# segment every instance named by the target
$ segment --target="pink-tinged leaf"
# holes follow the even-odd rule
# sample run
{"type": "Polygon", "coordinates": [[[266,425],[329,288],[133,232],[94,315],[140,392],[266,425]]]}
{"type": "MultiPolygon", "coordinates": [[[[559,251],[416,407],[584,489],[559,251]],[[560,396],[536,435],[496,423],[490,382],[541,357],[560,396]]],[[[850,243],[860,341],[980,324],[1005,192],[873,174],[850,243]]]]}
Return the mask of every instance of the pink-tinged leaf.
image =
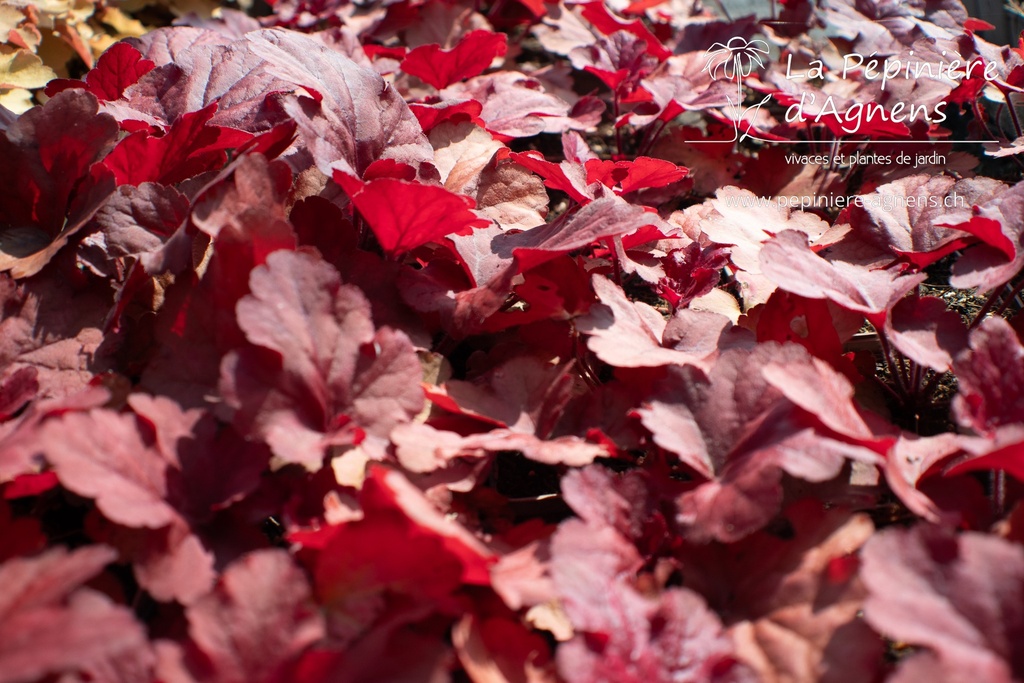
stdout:
{"type": "MultiPolygon", "coordinates": [[[[89,387],[79,392],[66,397],[37,400],[30,404],[23,414],[15,419],[0,425],[0,482],[17,489],[15,485],[6,483],[22,481],[22,476],[35,476],[43,465],[39,457],[37,434],[40,425],[49,419],[73,411],[82,411],[101,406],[110,399],[109,391],[101,387],[89,387]]],[[[11,490],[5,487],[5,492],[11,490]]]]}
{"type": "Polygon", "coordinates": [[[277,549],[256,551],[243,556],[229,565],[212,591],[188,607],[186,612],[191,640],[205,657],[205,661],[197,661],[193,672],[197,680],[225,683],[277,680],[282,668],[311,644],[321,639],[325,632],[324,619],[312,601],[311,589],[305,574],[292,560],[287,552],[277,549]]]}
{"type": "Polygon", "coordinates": [[[816,501],[806,500],[788,506],[773,531],[763,530],[734,544],[687,545],[680,551],[684,584],[704,596],[714,611],[729,615],[728,632],[736,643],[736,655],[751,666],[763,681],[818,681],[870,683],[878,673],[882,642],[861,625],[857,618],[865,592],[857,574],[858,562],[855,554],[872,535],[873,525],[865,514],[852,515],[843,507],[826,507],[816,501]]]}
{"type": "Polygon", "coordinates": [[[878,187],[870,194],[861,196],[849,209],[849,218],[855,234],[882,251],[895,251],[922,267],[963,244],[964,235],[959,231],[970,232],[959,226],[948,225],[948,215],[986,201],[1006,189],[1002,183],[984,178],[957,181],[951,177],[939,175],[913,175],[878,187]]]}
{"type": "Polygon", "coordinates": [[[553,365],[533,356],[519,356],[507,360],[474,381],[450,380],[441,388],[430,388],[428,395],[432,401],[445,409],[471,416],[485,423],[498,426],[505,426],[520,433],[535,433],[543,437],[549,435],[563,408],[571,397],[573,379],[568,364],[553,365]]]}
{"type": "Polygon", "coordinates": [[[785,231],[764,243],[760,255],[761,272],[784,290],[813,299],[828,299],[841,307],[864,315],[879,329],[883,328],[888,313],[898,300],[927,278],[926,274],[903,276],[889,270],[874,270],[840,261],[830,262],[816,254],[808,247],[805,235],[795,231],[785,231]]]}
{"type": "Polygon", "coordinates": [[[589,335],[588,346],[601,360],[615,367],[659,367],[667,365],[691,365],[702,368],[707,367],[707,358],[718,351],[717,341],[728,324],[728,319],[714,314],[680,310],[676,315],[681,318],[701,318],[700,330],[707,334],[702,338],[691,338],[675,346],[665,339],[667,322],[659,311],[642,302],[630,301],[619,287],[603,276],[593,275],[593,288],[602,304],[592,307],[587,315],[579,319],[577,326],[580,332],[589,335]]]}
{"type": "Polygon", "coordinates": [[[442,387],[427,389],[428,398],[442,409],[474,419],[480,425],[500,428],[462,438],[447,432],[437,432],[432,440],[423,442],[425,430],[407,430],[395,435],[399,458],[407,462],[432,463],[435,468],[456,457],[467,456],[480,457],[487,453],[515,450],[537,462],[582,466],[607,453],[605,446],[585,442],[576,436],[565,435],[552,438],[552,432],[572,394],[573,380],[568,364],[553,366],[529,355],[507,360],[474,382],[451,380],[442,387]]]}
{"type": "MultiPolygon", "coordinates": [[[[839,441],[816,429],[814,420],[798,409],[766,379],[766,375],[778,379],[768,367],[807,363],[809,356],[801,346],[764,343],[749,349],[730,349],[721,353],[707,374],[690,367],[672,367],[637,412],[657,445],[676,455],[705,480],[678,497],[678,519],[687,538],[701,543],[713,538],[730,543],[763,526],[773,516],[781,500],[781,470],[810,481],[825,481],[838,475],[848,457],[873,461],[876,456],[856,442],[839,441]]],[[[863,431],[849,401],[826,418],[829,422],[859,435],[863,431]]],[[[798,401],[810,401],[818,389],[806,385],[814,380],[816,370],[800,381],[782,382],[798,401]]],[[[841,396],[844,382],[830,374],[829,378],[841,396]]]]}
{"type": "Polygon", "coordinates": [[[284,161],[268,161],[265,157],[253,154],[242,158],[233,164],[232,174],[209,188],[196,200],[191,219],[200,230],[216,239],[224,229],[234,234],[259,233],[278,236],[282,243],[289,242],[288,235],[294,232],[287,220],[285,205],[291,190],[293,178],[291,170],[284,161]]]}
{"type": "MultiPolygon", "coordinates": [[[[930,650],[926,655],[938,660],[945,680],[982,680],[1008,683],[1024,675],[1024,666],[1018,644],[1024,636],[1024,549],[1001,539],[972,532],[956,533],[949,529],[920,524],[910,529],[889,528],[875,535],[862,550],[863,565],[861,575],[869,593],[864,605],[864,616],[868,624],[887,637],[930,650]]],[[[914,667],[915,654],[903,666],[914,667]]]]}
{"type": "Polygon", "coordinates": [[[46,97],[52,97],[63,90],[73,88],[83,88],[95,95],[101,101],[117,100],[122,97],[125,89],[134,84],[144,75],[155,67],[154,62],[143,58],[139,51],[128,43],[120,42],[113,45],[100,56],[95,66],[86,75],[83,81],[64,79],[58,79],[50,82],[45,89],[46,97]]]}
{"type": "Polygon", "coordinates": [[[209,591],[216,578],[215,557],[193,530],[188,520],[178,516],[167,526],[157,529],[130,528],[112,523],[94,514],[87,522],[90,537],[119,549],[122,560],[131,564],[135,579],[155,600],[166,602],[174,601],[187,606],[209,591]]]}
{"type": "Polygon", "coordinates": [[[958,313],[947,309],[945,301],[936,297],[922,297],[912,296],[900,300],[893,308],[885,332],[886,336],[899,351],[912,360],[939,372],[948,371],[954,358],[967,347],[967,328],[958,313]]]}
{"type": "Polygon", "coordinates": [[[487,226],[489,222],[476,216],[471,210],[474,205],[472,200],[440,187],[386,178],[363,183],[338,171],[334,178],[348,193],[353,203],[373,231],[385,252],[391,256],[403,254],[415,248],[449,235],[487,226]]]}
{"type": "Polygon", "coordinates": [[[571,436],[543,439],[533,434],[504,428],[498,428],[465,436],[452,432],[443,431],[418,423],[401,424],[392,431],[390,438],[394,445],[396,458],[406,470],[416,473],[436,472],[466,462],[513,451],[517,451],[530,460],[546,464],[579,467],[592,463],[596,458],[608,456],[608,451],[604,446],[587,442],[577,437],[571,436]]]}
{"type": "Polygon", "coordinates": [[[312,254],[281,251],[269,255],[266,265],[254,269],[250,277],[251,293],[238,301],[238,323],[251,345],[227,355],[221,367],[221,388],[230,406],[236,410],[235,423],[244,434],[254,433],[265,440],[281,462],[300,463],[313,470],[319,469],[327,446],[353,444],[369,436],[368,447],[381,448],[392,428],[419,413],[423,399],[419,384],[422,368],[405,334],[385,328],[375,332],[368,303],[358,288],[342,284],[336,270],[312,254]]]}
{"type": "Polygon", "coordinates": [[[938,465],[962,451],[965,438],[958,434],[947,432],[928,437],[920,437],[910,434],[901,435],[887,454],[884,470],[887,482],[892,490],[909,510],[930,522],[937,523],[944,521],[954,524],[960,520],[952,520],[919,486],[929,475],[938,473],[938,465]]]}
{"type": "Polygon", "coordinates": [[[320,170],[329,176],[335,168],[358,176],[376,159],[389,158],[418,167],[432,158],[432,152],[417,122],[400,95],[375,72],[360,65],[315,38],[296,32],[266,30],[250,32],[231,42],[204,39],[208,31],[200,32],[196,43],[175,53],[173,63],[154,69],[129,90],[128,104],[116,111],[120,119],[142,118],[166,126],[188,112],[196,112],[217,101],[219,109],[209,124],[254,132],[264,131],[285,120],[285,114],[297,122],[300,136],[320,170]]]}
{"type": "Polygon", "coordinates": [[[618,474],[598,465],[566,473],[561,482],[561,488],[564,500],[581,519],[594,529],[611,527],[621,536],[635,545],[642,556],[654,556],[675,542],[670,531],[672,525],[671,514],[666,518],[664,507],[665,498],[678,491],[679,486],[661,480],[662,471],[638,470],[618,474]]]}
{"type": "Polygon", "coordinates": [[[969,346],[952,362],[958,381],[958,392],[953,402],[953,412],[960,424],[982,433],[989,433],[1003,425],[1020,424],[1024,419],[1024,348],[1015,332],[1003,318],[993,317],[983,321],[969,336],[969,346]]]}
{"type": "Polygon", "coordinates": [[[510,137],[529,137],[542,132],[560,133],[567,129],[582,130],[591,128],[599,123],[605,107],[603,102],[591,96],[585,96],[572,103],[545,89],[541,81],[518,71],[502,71],[473,78],[466,82],[451,85],[440,94],[444,100],[474,100],[483,104],[480,116],[490,131],[510,137]]]}
{"type": "Polygon", "coordinates": [[[143,628],[128,609],[113,605],[107,597],[81,586],[116,558],[116,552],[105,546],[95,545],[70,552],[60,547],[34,558],[17,558],[0,565],[0,580],[6,588],[0,603],[0,681],[7,683],[41,680],[54,676],[101,681],[147,681],[154,659],[143,628]]]}
{"type": "Polygon", "coordinates": [[[125,43],[134,47],[147,59],[160,66],[177,62],[181,54],[190,48],[206,44],[211,45],[225,45],[231,42],[230,37],[216,31],[200,28],[180,26],[158,28],[139,37],[126,39],[125,43]]]}
{"type": "Polygon", "coordinates": [[[793,360],[782,363],[771,362],[764,366],[762,372],[767,382],[778,390],[789,400],[806,411],[827,428],[836,433],[857,441],[871,441],[875,436],[853,401],[854,388],[848,379],[823,360],[810,357],[800,360],[793,360]]]}
{"type": "Polygon", "coordinates": [[[454,48],[445,51],[437,44],[424,45],[411,50],[402,61],[400,67],[405,73],[415,76],[439,90],[459,81],[479,75],[487,68],[496,57],[505,55],[507,48],[507,35],[483,30],[476,30],[465,35],[454,48]]]}
{"type": "Polygon", "coordinates": [[[595,75],[620,97],[623,93],[632,94],[638,88],[640,79],[646,76],[658,66],[658,60],[646,53],[647,46],[645,42],[626,31],[616,31],[609,36],[599,38],[591,44],[574,48],[569,55],[574,68],[587,71],[595,75]]]}
{"type": "Polygon", "coordinates": [[[737,661],[731,640],[724,632],[720,621],[697,594],[686,588],[670,588],[650,598],[629,583],[628,575],[636,571],[640,559],[631,545],[609,527],[595,527],[576,520],[570,520],[561,524],[552,541],[552,577],[566,615],[572,624],[575,634],[572,640],[559,646],[556,654],[559,673],[569,683],[606,683],[679,680],[727,682],[754,681],[751,671],[737,661]]]}
{"type": "Polygon", "coordinates": [[[514,256],[519,272],[523,272],[562,255],[591,245],[609,237],[628,235],[648,225],[655,226],[668,235],[674,230],[656,215],[614,196],[597,199],[569,216],[518,234],[507,234],[496,237],[492,242],[492,250],[504,259],[510,259],[514,256]]]}
{"type": "Polygon", "coordinates": [[[199,111],[186,113],[173,123],[164,135],[157,137],[143,131],[133,133],[119,143],[103,160],[103,164],[114,172],[118,184],[138,185],[144,182],[157,182],[172,185],[203,172],[218,170],[227,160],[227,150],[234,149],[252,138],[251,134],[242,131],[208,124],[218,108],[215,103],[199,111]]]}
{"type": "Polygon", "coordinates": [[[145,442],[134,417],[105,410],[95,410],[88,413],[71,413],[45,423],[37,432],[39,449],[51,464],[62,484],[68,489],[82,496],[95,499],[98,508],[110,520],[129,527],[158,528],[169,525],[179,514],[168,502],[167,471],[169,464],[150,450],[145,442]]]}
{"type": "Polygon", "coordinates": [[[989,239],[964,252],[953,266],[950,284],[960,289],[976,288],[987,292],[1011,280],[1019,273],[1024,262],[1024,250],[1021,246],[1021,239],[1024,231],[1018,217],[1024,209],[1024,184],[1019,183],[967,212],[963,211],[950,217],[950,222],[957,221],[956,227],[963,230],[962,223],[970,223],[989,239]],[[998,236],[993,222],[998,222],[998,236]],[[1012,252],[1014,256],[1008,259],[1007,252],[1012,252]],[[1009,240],[1010,250],[1005,239],[1009,240]]]}
{"type": "Polygon", "coordinates": [[[297,33],[261,31],[247,34],[245,38],[253,52],[266,60],[264,69],[275,77],[291,81],[309,91],[314,98],[299,97],[287,99],[284,110],[299,124],[300,137],[309,149],[321,171],[328,175],[335,169],[359,175],[376,159],[392,159],[417,167],[431,160],[432,154],[417,121],[400,95],[372,70],[359,65],[316,40],[297,33]]]}
{"type": "Polygon", "coordinates": [[[154,431],[153,447],[173,469],[168,476],[169,500],[194,525],[209,521],[215,513],[256,490],[270,455],[262,446],[247,442],[231,428],[221,423],[209,413],[196,409],[185,410],[171,399],[133,392],[128,399],[128,404],[141,421],[154,431]]]}
{"type": "Polygon", "coordinates": [[[624,161],[614,162],[606,160],[591,160],[586,162],[587,183],[599,182],[610,188],[619,188],[619,193],[624,194],[643,189],[664,187],[682,179],[688,174],[688,169],[663,160],[640,156],[632,161],[624,161]]]}

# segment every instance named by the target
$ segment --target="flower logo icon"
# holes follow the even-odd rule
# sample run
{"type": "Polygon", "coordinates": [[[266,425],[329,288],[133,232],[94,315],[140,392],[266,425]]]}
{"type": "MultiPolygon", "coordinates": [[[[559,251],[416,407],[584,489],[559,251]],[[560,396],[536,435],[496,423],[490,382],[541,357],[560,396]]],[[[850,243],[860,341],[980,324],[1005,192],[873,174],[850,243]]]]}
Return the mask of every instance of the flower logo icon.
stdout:
{"type": "Polygon", "coordinates": [[[718,79],[720,71],[727,80],[749,76],[755,66],[763,68],[764,64],[763,58],[768,56],[768,44],[758,39],[748,41],[741,37],[734,37],[725,44],[716,41],[707,52],[708,59],[703,70],[708,71],[712,78],[718,79]]]}
{"type": "MultiPolygon", "coordinates": [[[[749,40],[737,36],[732,38],[726,44],[715,42],[707,52],[707,61],[703,69],[714,79],[724,76],[728,80],[735,80],[737,85],[737,100],[735,104],[737,113],[734,119],[734,141],[739,139],[739,128],[743,98],[743,78],[750,75],[755,67],[764,68],[764,58],[769,57],[769,46],[765,41],[757,39],[749,40]]],[[[750,111],[757,111],[771,96],[765,98],[750,111]]],[[[758,138],[746,131],[742,139],[750,137],[758,138]]]]}

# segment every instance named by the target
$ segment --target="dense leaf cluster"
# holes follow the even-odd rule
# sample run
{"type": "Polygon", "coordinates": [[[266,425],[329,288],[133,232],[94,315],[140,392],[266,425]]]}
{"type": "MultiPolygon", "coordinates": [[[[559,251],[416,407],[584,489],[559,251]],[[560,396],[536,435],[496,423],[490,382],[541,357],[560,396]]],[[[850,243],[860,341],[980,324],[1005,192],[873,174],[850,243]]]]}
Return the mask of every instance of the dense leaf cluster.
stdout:
{"type": "Polygon", "coordinates": [[[1020,680],[1024,675],[1024,525],[1018,480],[1024,479],[1023,188],[1013,160],[1024,144],[1011,95],[1024,87],[1023,50],[987,43],[957,0],[781,2],[778,21],[718,18],[698,2],[373,2],[278,0],[262,19],[226,10],[216,19],[190,19],[111,46],[82,80],[50,80],[45,105],[0,116],[0,679],[0,683],[43,681],[314,683],[397,681],[549,682],[1020,680]],[[878,79],[843,66],[849,54],[910,58],[947,66],[943,77],[878,79]],[[943,108],[945,121],[850,120],[869,103],[943,108]],[[923,141],[933,155],[916,163],[843,163],[850,156],[917,154],[923,141]],[[833,109],[787,116],[792,103],[828,100],[833,109]],[[951,53],[977,68],[948,71],[951,53]]]}

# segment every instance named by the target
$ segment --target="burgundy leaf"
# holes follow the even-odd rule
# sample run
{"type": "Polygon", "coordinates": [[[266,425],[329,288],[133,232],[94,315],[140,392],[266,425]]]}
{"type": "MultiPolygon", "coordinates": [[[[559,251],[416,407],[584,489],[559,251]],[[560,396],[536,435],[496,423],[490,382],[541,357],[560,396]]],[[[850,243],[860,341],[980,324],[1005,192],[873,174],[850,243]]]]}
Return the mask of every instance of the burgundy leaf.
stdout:
{"type": "Polygon", "coordinates": [[[84,225],[114,189],[114,182],[110,173],[92,166],[113,146],[118,130],[116,121],[108,115],[98,113],[98,103],[94,95],[78,90],[55,95],[42,107],[34,108],[20,117],[0,135],[0,157],[6,160],[0,169],[0,183],[5,189],[0,198],[0,271],[11,271],[15,277],[26,277],[39,272],[68,239],[84,225]]]}
{"type": "Polygon", "coordinates": [[[375,333],[368,302],[357,288],[342,284],[336,270],[311,254],[282,251],[269,255],[266,265],[255,269],[250,278],[251,293],[238,302],[238,323],[251,345],[228,355],[222,365],[222,392],[236,412],[235,423],[245,434],[251,431],[265,439],[281,462],[300,463],[313,470],[319,469],[326,446],[355,444],[367,436],[372,447],[379,448],[393,427],[417,414],[422,404],[420,364],[406,335],[384,328],[375,333]]]}
{"type": "Polygon", "coordinates": [[[93,270],[99,274],[116,275],[127,258],[155,252],[172,236],[188,215],[190,207],[188,199],[175,188],[155,183],[143,183],[138,186],[122,185],[95,215],[93,221],[97,229],[83,237],[78,250],[78,258],[88,263],[93,270]]]}
{"type": "Polygon", "coordinates": [[[23,367],[9,374],[0,381],[0,422],[4,422],[12,417],[29,401],[34,398],[39,389],[38,379],[37,381],[38,371],[35,367],[23,367]]]}

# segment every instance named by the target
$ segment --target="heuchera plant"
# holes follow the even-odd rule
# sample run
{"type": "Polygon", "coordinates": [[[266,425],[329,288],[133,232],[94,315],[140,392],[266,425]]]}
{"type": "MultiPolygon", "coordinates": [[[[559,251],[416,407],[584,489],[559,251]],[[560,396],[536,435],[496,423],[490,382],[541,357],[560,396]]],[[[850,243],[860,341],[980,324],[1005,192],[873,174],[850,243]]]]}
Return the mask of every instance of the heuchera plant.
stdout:
{"type": "Polygon", "coordinates": [[[480,683],[1013,680],[1024,679],[1024,313],[1024,184],[1016,157],[1024,145],[1013,94],[1024,88],[1024,48],[992,45],[958,2],[781,1],[776,19],[720,17],[699,2],[278,0],[259,19],[226,9],[218,20],[190,18],[112,46],[82,78],[50,81],[45,104],[0,116],[0,611],[0,682],[335,683],[466,680],[480,683]],[[849,55],[909,60],[911,51],[941,78],[873,71],[849,55]],[[898,104],[945,116],[897,120],[898,104]]]}

